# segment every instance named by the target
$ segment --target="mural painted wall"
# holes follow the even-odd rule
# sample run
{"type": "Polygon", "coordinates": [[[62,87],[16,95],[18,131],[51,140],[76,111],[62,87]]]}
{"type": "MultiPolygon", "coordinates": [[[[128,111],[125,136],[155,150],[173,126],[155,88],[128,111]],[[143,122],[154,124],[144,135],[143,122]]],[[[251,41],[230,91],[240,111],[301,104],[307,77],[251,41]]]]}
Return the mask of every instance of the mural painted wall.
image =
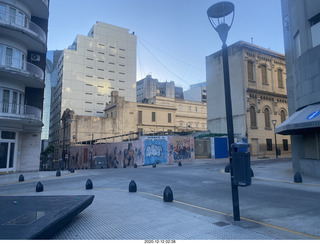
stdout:
{"type": "Polygon", "coordinates": [[[168,161],[168,143],[167,136],[150,136],[148,137],[144,137],[144,164],[147,165],[155,163],[167,163],[168,161]]]}
{"type": "Polygon", "coordinates": [[[69,166],[76,169],[97,168],[132,167],[134,164],[141,165],[149,165],[155,163],[171,163],[178,161],[195,160],[194,145],[194,137],[158,136],[143,136],[138,140],[127,142],[101,144],[93,145],[93,148],[89,145],[74,146],[70,148],[69,166]]]}
{"type": "Polygon", "coordinates": [[[192,137],[173,137],[169,138],[169,143],[170,151],[169,149],[170,156],[170,160],[171,162],[178,161],[191,160],[195,159],[194,144],[194,138],[192,137]]]}

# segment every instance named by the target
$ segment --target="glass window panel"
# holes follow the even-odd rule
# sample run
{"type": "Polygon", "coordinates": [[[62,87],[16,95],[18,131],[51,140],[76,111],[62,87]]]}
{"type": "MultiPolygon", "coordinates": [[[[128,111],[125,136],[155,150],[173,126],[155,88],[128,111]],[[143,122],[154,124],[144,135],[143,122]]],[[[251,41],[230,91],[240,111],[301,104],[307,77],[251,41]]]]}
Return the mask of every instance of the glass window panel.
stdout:
{"type": "Polygon", "coordinates": [[[248,61],[247,65],[248,79],[249,80],[253,81],[254,80],[253,73],[253,63],[252,61],[248,61]]]}
{"type": "Polygon", "coordinates": [[[14,51],[13,66],[13,67],[17,68],[21,68],[21,61],[22,53],[20,51],[16,50],[14,51]]]}
{"type": "Polygon", "coordinates": [[[270,128],[270,112],[268,108],[266,108],[265,111],[265,128],[270,128]]]}
{"type": "Polygon", "coordinates": [[[5,61],[6,59],[6,65],[11,66],[12,66],[13,49],[12,48],[8,48],[7,46],[6,51],[6,56],[5,61]]]}
{"type": "Polygon", "coordinates": [[[266,65],[261,65],[261,72],[262,80],[262,84],[267,84],[267,69],[266,65]]]}
{"type": "Polygon", "coordinates": [[[24,26],[24,22],[23,24],[24,20],[24,14],[23,13],[19,11],[17,15],[17,24],[21,26],[24,26]]]}
{"type": "Polygon", "coordinates": [[[15,22],[16,16],[16,9],[12,8],[10,8],[9,15],[9,20],[11,24],[15,24],[16,20],[15,22]]]}
{"type": "Polygon", "coordinates": [[[4,142],[0,143],[0,168],[6,168],[7,166],[8,149],[8,143],[4,142]]]}
{"type": "Polygon", "coordinates": [[[17,112],[18,95],[18,93],[14,91],[13,90],[12,105],[12,113],[16,114],[17,112]]]}
{"type": "Polygon", "coordinates": [[[256,107],[252,106],[250,108],[250,115],[251,127],[255,127],[257,126],[256,119],[256,115],[255,108],[256,107]]]}
{"type": "Polygon", "coordinates": [[[15,140],[16,133],[14,132],[6,131],[2,131],[1,134],[1,138],[4,139],[8,139],[15,140]]]}
{"type": "Polygon", "coordinates": [[[10,145],[10,149],[9,162],[9,168],[13,168],[14,157],[14,153],[15,143],[11,143],[10,145]]]}
{"type": "Polygon", "coordinates": [[[8,90],[3,90],[2,106],[2,112],[7,113],[8,113],[9,107],[10,91],[8,90]]]}
{"type": "Polygon", "coordinates": [[[6,5],[2,4],[0,4],[0,20],[5,20],[6,18],[6,5]]]}
{"type": "Polygon", "coordinates": [[[283,71],[280,69],[278,69],[278,87],[282,88],[283,86],[283,71]]]}

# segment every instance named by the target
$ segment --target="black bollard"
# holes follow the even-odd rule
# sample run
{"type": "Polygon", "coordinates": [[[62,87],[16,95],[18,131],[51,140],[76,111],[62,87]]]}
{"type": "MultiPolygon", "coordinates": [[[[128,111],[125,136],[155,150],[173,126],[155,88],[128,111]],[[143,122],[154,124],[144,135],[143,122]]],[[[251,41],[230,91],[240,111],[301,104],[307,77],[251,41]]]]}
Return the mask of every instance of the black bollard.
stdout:
{"type": "Polygon", "coordinates": [[[180,162],[179,160],[178,166],[182,166],[181,160],[180,162]]]}
{"type": "Polygon", "coordinates": [[[70,171],[71,173],[75,173],[75,169],[73,168],[71,168],[70,171]]]}
{"type": "Polygon", "coordinates": [[[230,165],[229,164],[225,166],[225,173],[230,173],[230,165]]]}
{"type": "Polygon", "coordinates": [[[156,168],[156,163],[153,163],[152,167],[153,165],[153,168],[156,168]]]}
{"type": "Polygon", "coordinates": [[[61,174],[60,170],[58,170],[57,169],[56,174],[57,177],[61,176],[61,174]]]}
{"type": "Polygon", "coordinates": [[[88,179],[86,183],[86,190],[93,189],[93,184],[91,180],[92,179],[88,179]]]}
{"type": "Polygon", "coordinates": [[[42,192],[43,190],[43,184],[39,181],[36,186],[36,192],[42,192]]]}
{"type": "Polygon", "coordinates": [[[137,168],[137,164],[135,162],[134,167],[135,168],[137,168]]]}
{"type": "Polygon", "coordinates": [[[19,177],[19,182],[23,182],[24,181],[24,177],[21,173],[19,177]]]}
{"type": "Polygon", "coordinates": [[[129,183],[129,192],[136,192],[137,190],[137,186],[134,180],[130,180],[132,181],[129,183]]]}
{"type": "Polygon", "coordinates": [[[294,176],[294,182],[297,183],[302,183],[302,178],[300,173],[298,172],[296,172],[294,176]]]}
{"type": "Polygon", "coordinates": [[[166,202],[172,202],[173,200],[173,193],[170,187],[168,186],[167,186],[164,191],[163,194],[163,201],[166,202]]]}
{"type": "Polygon", "coordinates": [[[123,168],[126,168],[126,164],[123,164],[123,168]]]}

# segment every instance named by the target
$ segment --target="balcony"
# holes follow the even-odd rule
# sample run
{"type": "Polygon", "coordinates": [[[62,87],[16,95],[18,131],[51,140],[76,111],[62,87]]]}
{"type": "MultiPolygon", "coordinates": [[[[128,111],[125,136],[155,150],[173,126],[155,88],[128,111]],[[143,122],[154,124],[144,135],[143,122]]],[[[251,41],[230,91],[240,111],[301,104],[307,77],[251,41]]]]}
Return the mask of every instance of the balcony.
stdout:
{"type": "Polygon", "coordinates": [[[17,104],[12,103],[0,102],[0,119],[11,120],[19,120],[23,122],[24,123],[29,123],[33,121],[38,124],[42,123],[42,119],[41,116],[42,112],[41,109],[27,105],[23,105],[17,104]]]}
{"type": "Polygon", "coordinates": [[[44,72],[42,69],[35,65],[31,63],[25,61],[21,59],[10,57],[12,56],[5,56],[4,58],[0,56],[0,73],[4,76],[11,79],[16,80],[18,80],[24,82],[26,86],[38,88],[44,88],[44,72]]]}
{"type": "Polygon", "coordinates": [[[47,37],[45,31],[36,24],[28,19],[23,15],[20,16],[16,15],[12,15],[7,11],[0,11],[0,32],[7,35],[17,39],[22,40],[28,45],[28,49],[31,49],[36,51],[46,53],[46,45],[47,37]]]}

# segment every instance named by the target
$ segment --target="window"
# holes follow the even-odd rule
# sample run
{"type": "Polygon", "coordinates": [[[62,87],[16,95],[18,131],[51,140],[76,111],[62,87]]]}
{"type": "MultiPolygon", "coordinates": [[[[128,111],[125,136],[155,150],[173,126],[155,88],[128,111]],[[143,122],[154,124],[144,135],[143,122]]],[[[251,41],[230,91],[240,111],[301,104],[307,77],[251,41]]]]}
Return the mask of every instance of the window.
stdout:
{"type": "Polygon", "coordinates": [[[138,111],[138,124],[142,124],[142,111],[138,111]]]}
{"type": "Polygon", "coordinates": [[[156,113],[154,112],[152,112],[152,122],[155,122],[156,120],[156,113]]]}
{"type": "Polygon", "coordinates": [[[302,56],[301,55],[301,48],[300,39],[300,35],[298,31],[297,33],[294,37],[294,45],[296,57],[302,56]]]}
{"type": "Polygon", "coordinates": [[[256,113],[255,108],[256,107],[252,106],[250,108],[250,122],[251,128],[257,128],[256,113]]]}
{"type": "Polygon", "coordinates": [[[0,20],[5,20],[6,14],[6,5],[0,4],[0,20]]]}
{"type": "Polygon", "coordinates": [[[319,45],[320,43],[320,13],[318,14],[312,18],[310,20],[311,31],[312,43],[313,47],[315,47],[319,45]]]}
{"type": "Polygon", "coordinates": [[[16,9],[10,7],[9,14],[9,20],[11,24],[15,24],[16,14],[16,9]]]}
{"type": "Polygon", "coordinates": [[[253,63],[252,61],[248,61],[247,64],[248,79],[250,81],[254,81],[253,70],[253,63]]]}
{"type": "Polygon", "coordinates": [[[17,113],[18,97],[18,93],[15,91],[13,91],[12,104],[12,113],[15,114],[17,113]]]}
{"type": "Polygon", "coordinates": [[[278,77],[278,86],[279,88],[283,88],[284,87],[283,84],[283,70],[282,69],[278,69],[278,75],[277,73],[278,77]]]}
{"type": "Polygon", "coordinates": [[[266,139],[267,149],[267,151],[272,151],[272,139],[266,139]]]}
{"type": "Polygon", "coordinates": [[[9,112],[9,108],[10,94],[10,90],[3,90],[2,106],[2,112],[7,113],[9,112]]]}
{"type": "Polygon", "coordinates": [[[168,113],[168,123],[171,123],[171,115],[172,117],[171,113],[168,113]]]}
{"type": "Polygon", "coordinates": [[[261,72],[262,84],[266,84],[264,85],[268,84],[267,81],[267,66],[265,65],[261,65],[260,69],[261,67],[261,72]]]}
{"type": "Polygon", "coordinates": [[[284,110],[281,110],[280,115],[281,119],[281,123],[283,123],[286,119],[286,114],[284,110]]]}
{"type": "Polygon", "coordinates": [[[287,139],[283,139],[283,149],[284,151],[288,151],[288,140],[287,139]]]}
{"type": "Polygon", "coordinates": [[[265,108],[264,112],[265,118],[265,128],[267,129],[271,129],[270,122],[270,112],[269,108],[265,108]]]}

